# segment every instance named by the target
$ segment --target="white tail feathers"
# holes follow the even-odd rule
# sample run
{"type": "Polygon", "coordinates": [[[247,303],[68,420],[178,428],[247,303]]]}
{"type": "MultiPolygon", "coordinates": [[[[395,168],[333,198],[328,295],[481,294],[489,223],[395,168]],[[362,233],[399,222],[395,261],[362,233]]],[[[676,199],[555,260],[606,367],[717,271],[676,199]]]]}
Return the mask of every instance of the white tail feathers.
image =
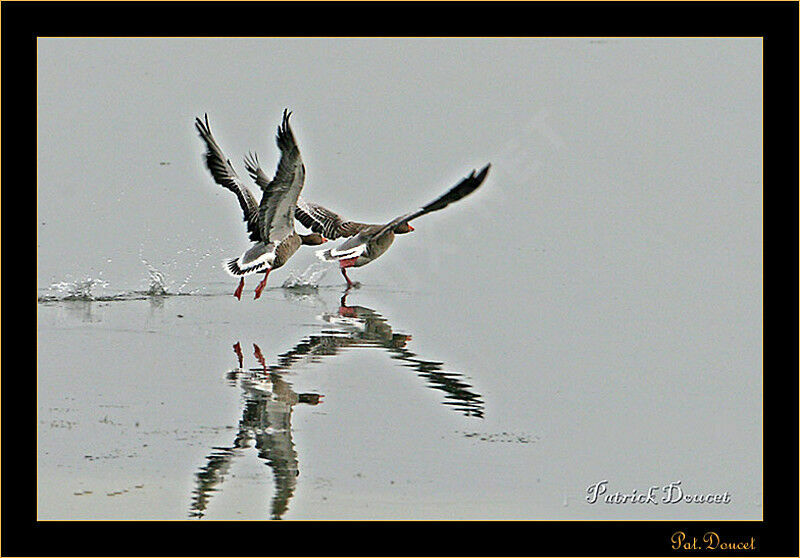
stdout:
{"type": "Polygon", "coordinates": [[[366,244],[360,244],[356,246],[342,251],[335,248],[331,249],[317,250],[316,254],[319,259],[327,261],[335,261],[357,257],[363,254],[367,248],[366,244]]]}
{"type": "Polygon", "coordinates": [[[257,243],[239,257],[223,261],[223,268],[231,275],[236,277],[264,271],[271,267],[275,257],[275,248],[273,244],[267,245],[261,243],[257,243]]]}
{"type": "Polygon", "coordinates": [[[315,250],[315,254],[320,260],[327,261],[335,261],[336,259],[330,255],[331,249],[323,249],[321,250],[315,250]]]}

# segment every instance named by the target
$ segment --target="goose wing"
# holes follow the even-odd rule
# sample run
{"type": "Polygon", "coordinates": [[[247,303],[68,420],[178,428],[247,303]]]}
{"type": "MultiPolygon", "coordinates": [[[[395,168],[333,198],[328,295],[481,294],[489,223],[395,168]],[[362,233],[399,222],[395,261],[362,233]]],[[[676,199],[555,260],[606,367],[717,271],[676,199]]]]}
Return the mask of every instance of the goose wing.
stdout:
{"type": "Polygon", "coordinates": [[[448,205],[465,197],[477,189],[483,183],[491,165],[487,164],[477,175],[475,170],[468,176],[461,180],[459,183],[435,200],[414,211],[398,217],[389,222],[374,233],[373,239],[377,239],[396,227],[401,224],[410,221],[428,213],[442,209],[448,205]]]}
{"type": "Polygon", "coordinates": [[[279,243],[294,232],[294,216],[296,204],[304,183],[305,171],[300,152],[289,124],[290,111],[284,110],[282,123],[278,128],[276,141],[281,153],[275,176],[268,184],[264,185],[266,177],[257,164],[252,172],[264,193],[258,210],[258,222],[263,242],[279,243]]]}
{"type": "Polygon", "coordinates": [[[342,237],[351,237],[370,225],[346,220],[333,211],[314,203],[308,202],[301,198],[299,198],[295,211],[295,218],[309,229],[320,234],[329,240],[333,240],[342,237]]]}
{"type": "Polygon", "coordinates": [[[262,190],[266,190],[271,182],[269,178],[261,168],[258,159],[257,153],[251,152],[246,156],[244,157],[244,161],[246,169],[251,177],[262,190]]]}
{"type": "Polygon", "coordinates": [[[251,240],[256,241],[260,240],[260,233],[258,227],[258,221],[259,205],[252,193],[237,175],[230,162],[226,157],[211,133],[207,113],[204,121],[196,117],[195,126],[206,146],[205,163],[216,183],[231,191],[236,195],[243,213],[251,240]]]}

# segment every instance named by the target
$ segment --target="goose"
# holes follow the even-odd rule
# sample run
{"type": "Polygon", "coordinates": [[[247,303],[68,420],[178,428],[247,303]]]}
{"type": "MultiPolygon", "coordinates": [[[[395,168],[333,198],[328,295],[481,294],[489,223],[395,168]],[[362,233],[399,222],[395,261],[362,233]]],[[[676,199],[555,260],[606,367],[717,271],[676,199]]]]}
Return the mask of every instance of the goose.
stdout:
{"type": "Polygon", "coordinates": [[[295,207],[304,183],[305,170],[296,141],[289,125],[290,111],[284,109],[282,121],[278,127],[276,139],[281,155],[274,178],[270,180],[261,168],[256,153],[249,153],[244,159],[246,169],[263,193],[259,204],[253,194],[237,175],[232,165],[212,135],[207,113],[202,120],[196,117],[195,126],[206,146],[205,163],[216,183],[233,192],[237,197],[243,213],[250,239],[254,244],[240,256],[223,262],[224,269],[231,275],[241,279],[233,295],[240,301],[246,274],[263,273],[264,277],[255,290],[255,299],[259,298],[266,284],[269,273],[285,264],[301,245],[319,245],[327,240],[319,233],[300,235],[296,233],[294,225],[295,207]]]}
{"type": "Polygon", "coordinates": [[[346,280],[348,289],[355,285],[348,276],[346,270],[351,267],[359,267],[369,264],[387,251],[393,242],[396,234],[404,234],[414,231],[410,221],[428,213],[442,209],[448,205],[465,197],[477,189],[484,181],[491,165],[488,164],[478,172],[474,170],[457,184],[435,200],[414,211],[402,215],[384,224],[368,224],[346,220],[337,213],[322,206],[299,198],[295,210],[295,218],[307,228],[322,235],[325,239],[332,240],[345,236],[349,239],[334,248],[319,250],[315,253],[321,260],[338,262],[342,274],[346,280]]]}

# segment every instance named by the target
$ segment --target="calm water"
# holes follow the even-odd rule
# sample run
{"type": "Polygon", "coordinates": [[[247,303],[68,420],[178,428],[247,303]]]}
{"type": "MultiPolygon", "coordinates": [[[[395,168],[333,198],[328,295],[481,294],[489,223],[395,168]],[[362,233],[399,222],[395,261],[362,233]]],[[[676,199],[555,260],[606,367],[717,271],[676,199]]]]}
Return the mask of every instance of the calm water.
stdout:
{"type": "Polygon", "coordinates": [[[760,519],[762,470],[762,43],[760,39],[386,39],[119,39],[53,39],[37,43],[38,160],[37,214],[39,519],[586,519],[760,519]],[[273,131],[288,106],[307,172],[303,196],[358,221],[385,222],[436,198],[476,167],[493,164],[484,185],[462,201],[418,220],[379,261],[349,274],[364,285],[342,297],[344,282],[336,270],[325,270],[306,247],[272,275],[262,299],[253,301],[254,279],[239,302],[219,262],[248,248],[237,199],[212,181],[202,162],[203,147],[192,123],[207,112],[215,136],[245,181],[241,156],[256,149],[266,171],[278,163],[273,131]],[[587,489],[605,480],[606,495],[642,493],[677,482],[686,495],[729,494],[727,503],[589,503],[587,489]]]}
{"type": "MultiPolygon", "coordinates": [[[[725,464],[741,463],[739,443],[723,433],[743,408],[720,421],[718,415],[732,409],[738,388],[719,393],[727,383],[691,374],[676,379],[674,370],[649,362],[625,369],[629,351],[612,351],[605,340],[591,348],[573,338],[566,345],[556,321],[542,316],[521,321],[511,305],[497,306],[499,290],[490,291],[491,314],[474,298],[459,305],[433,291],[398,290],[368,285],[346,292],[332,279],[318,288],[269,288],[257,302],[248,288],[240,303],[230,295],[235,282],[203,285],[195,295],[153,297],[142,291],[97,296],[100,300],[71,300],[43,291],[39,307],[39,519],[432,519],[491,518],[509,519],[686,517],[751,518],[760,515],[759,480],[725,464]],[[679,480],[687,490],[736,493],[729,506],[670,505],[639,507],[587,504],[587,486],[606,478],[614,489],[628,491],[679,480]]],[[[759,436],[749,417],[736,425],[741,436],[759,436]]],[[[683,357],[666,348],[675,363],[683,357]]]]}

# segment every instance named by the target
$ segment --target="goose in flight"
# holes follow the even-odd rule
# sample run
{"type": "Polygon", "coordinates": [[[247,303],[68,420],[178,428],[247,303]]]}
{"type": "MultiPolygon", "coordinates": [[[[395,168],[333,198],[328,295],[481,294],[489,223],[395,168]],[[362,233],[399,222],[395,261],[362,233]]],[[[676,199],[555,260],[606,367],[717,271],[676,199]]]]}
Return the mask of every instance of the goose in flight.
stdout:
{"type": "Polygon", "coordinates": [[[282,122],[278,128],[276,141],[281,153],[275,176],[271,181],[261,168],[256,153],[250,153],[245,159],[246,170],[262,191],[261,202],[257,203],[253,194],[237,175],[230,162],[211,133],[207,113],[204,121],[196,117],[195,126],[206,146],[205,163],[216,183],[233,192],[237,197],[243,213],[250,239],[254,244],[240,256],[223,262],[228,274],[241,279],[234,295],[240,300],[244,282],[244,276],[255,273],[263,273],[264,277],[255,290],[255,299],[259,298],[265,286],[270,271],[283,266],[302,244],[318,245],[326,241],[321,234],[315,232],[307,235],[297,235],[294,226],[295,207],[304,183],[305,171],[298,147],[289,124],[290,111],[284,110],[282,122]]]}
{"type": "Polygon", "coordinates": [[[312,231],[322,234],[324,238],[332,240],[342,237],[349,238],[334,249],[317,250],[317,256],[324,261],[337,261],[349,288],[354,285],[347,275],[346,270],[351,267],[361,267],[373,261],[386,252],[393,242],[396,234],[403,234],[413,231],[410,221],[428,213],[442,209],[448,205],[465,197],[477,189],[483,183],[490,167],[489,163],[479,172],[474,171],[437,199],[416,210],[398,217],[385,224],[368,224],[346,220],[334,212],[317,204],[311,203],[299,198],[295,211],[295,218],[312,231]]]}

